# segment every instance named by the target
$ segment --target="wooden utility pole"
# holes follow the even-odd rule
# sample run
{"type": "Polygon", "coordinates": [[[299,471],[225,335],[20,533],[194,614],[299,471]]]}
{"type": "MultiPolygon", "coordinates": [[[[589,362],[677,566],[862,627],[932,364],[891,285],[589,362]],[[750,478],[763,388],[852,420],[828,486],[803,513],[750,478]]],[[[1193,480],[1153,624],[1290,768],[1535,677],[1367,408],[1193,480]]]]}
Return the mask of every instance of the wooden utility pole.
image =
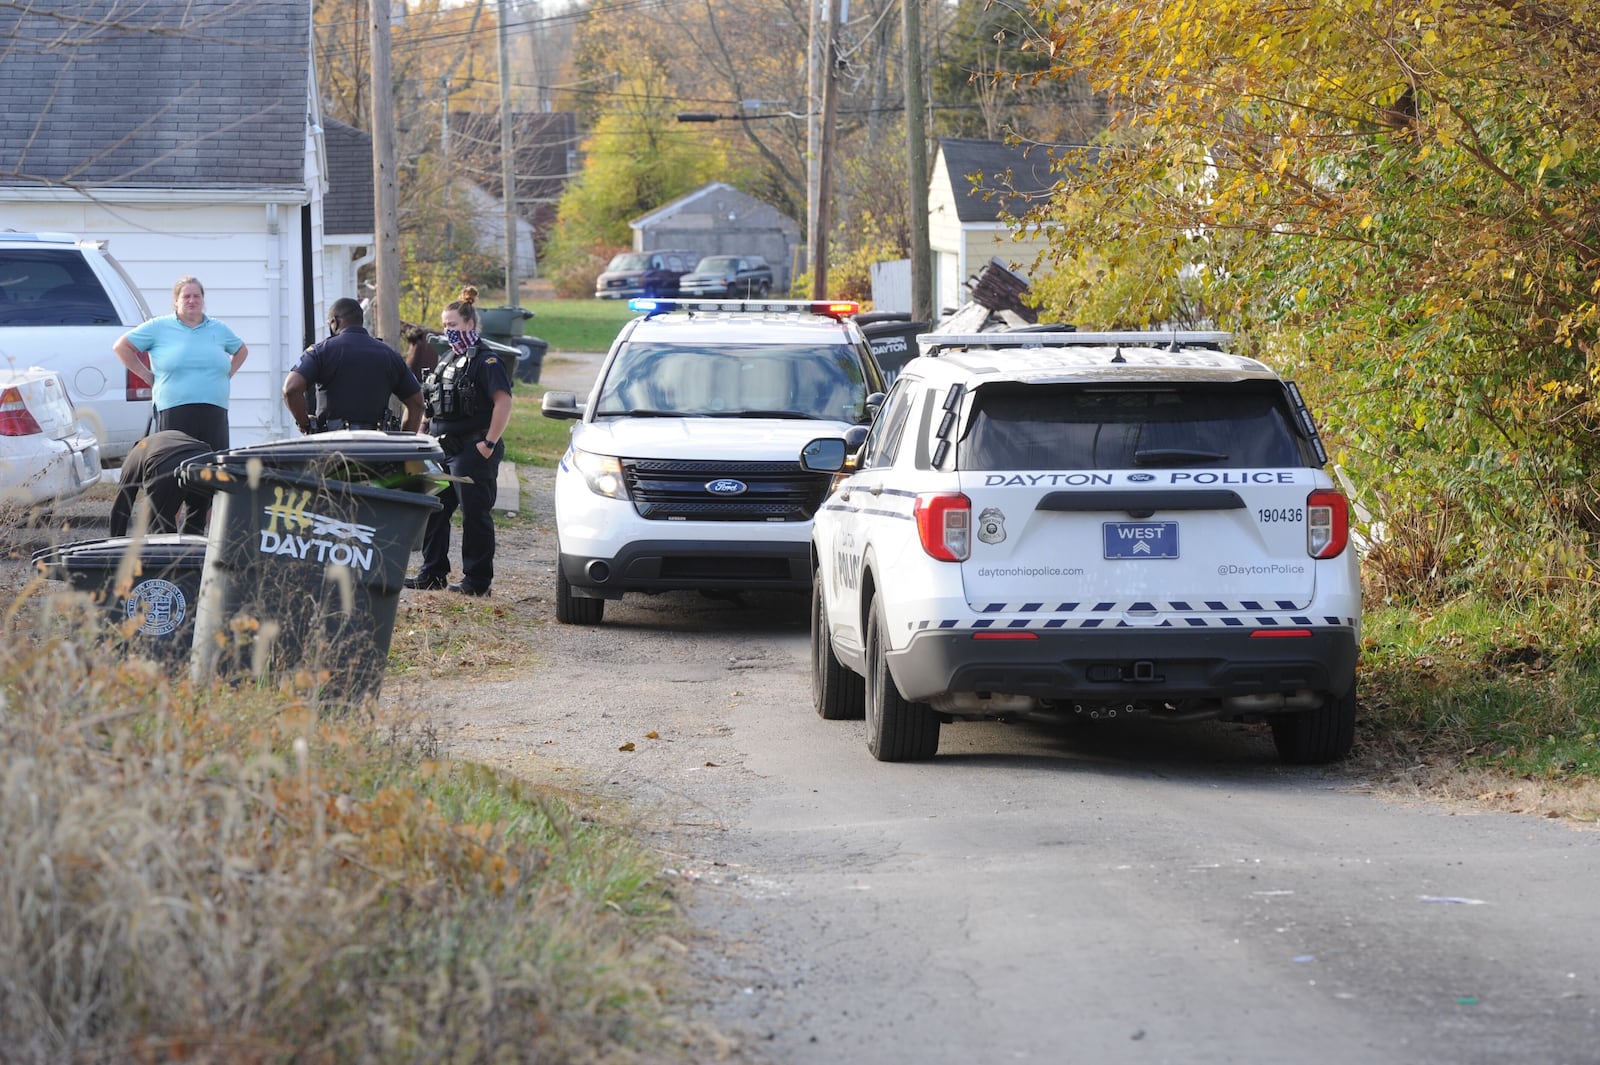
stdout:
{"type": "Polygon", "coordinates": [[[905,59],[905,106],[908,201],[910,229],[911,319],[933,324],[932,266],[929,229],[928,172],[921,35],[920,0],[902,0],[905,59]]]}
{"type": "Polygon", "coordinates": [[[809,25],[807,62],[806,147],[806,236],[802,271],[812,271],[817,261],[816,250],[819,197],[818,192],[821,156],[821,125],[819,101],[821,97],[819,71],[822,65],[822,35],[820,31],[819,0],[809,0],[809,25]]]}
{"type": "Polygon", "coordinates": [[[813,248],[812,265],[812,299],[828,299],[829,237],[831,229],[832,153],[836,104],[836,28],[838,20],[839,0],[825,0],[826,23],[822,38],[820,81],[821,107],[815,197],[815,204],[811,212],[815,227],[810,237],[813,248]]]}
{"type": "Polygon", "coordinates": [[[506,306],[518,306],[517,252],[518,240],[515,179],[515,151],[510,93],[510,74],[506,0],[498,0],[498,28],[502,171],[505,235],[505,272],[506,306]]]}
{"type": "Polygon", "coordinates": [[[373,323],[375,335],[394,345],[400,342],[399,286],[400,268],[397,192],[393,134],[394,128],[390,38],[390,0],[371,0],[370,48],[372,53],[371,116],[375,202],[375,247],[376,288],[373,299],[378,318],[373,323]]]}

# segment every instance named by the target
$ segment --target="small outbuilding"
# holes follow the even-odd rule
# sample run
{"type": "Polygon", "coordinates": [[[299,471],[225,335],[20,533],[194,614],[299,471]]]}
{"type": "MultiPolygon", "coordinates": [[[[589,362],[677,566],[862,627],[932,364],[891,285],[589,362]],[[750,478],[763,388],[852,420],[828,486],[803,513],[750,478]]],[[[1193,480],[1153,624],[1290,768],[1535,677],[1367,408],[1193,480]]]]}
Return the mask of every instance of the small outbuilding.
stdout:
{"type": "Polygon", "coordinates": [[[941,138],[929,189],[929,242],[934,261],[933,293],[936,309],[953,309],[966,301],[965,286],[996,260],[1006,269],[1027,276],[1046,242],[1040,237],[1018,238],[1005,217],[1025,214],[1032,202],[1049,194],[1056,181],[1048,154],[1041,147],[1030,151],[998,141],[941,138]]]}
{"type": "Polygon", "coordinates": [[[716,181],[630,222],[635,250],[646,251],[662,248],[692,249],[700,255],[761,255],[774,271],[774,294],[787,292],[795,272],[795,259],[803,245],[799,223],[775,208],[727,184],[716,181]]]}

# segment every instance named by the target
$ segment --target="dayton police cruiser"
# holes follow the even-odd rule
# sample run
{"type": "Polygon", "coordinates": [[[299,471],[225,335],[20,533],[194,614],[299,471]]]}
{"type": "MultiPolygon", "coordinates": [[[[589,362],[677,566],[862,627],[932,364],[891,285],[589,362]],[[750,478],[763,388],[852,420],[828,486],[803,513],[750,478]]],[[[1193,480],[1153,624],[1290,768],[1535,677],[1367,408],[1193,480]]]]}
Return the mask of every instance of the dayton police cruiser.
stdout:
{"type": "Polygon", "coordinates": [[[806,469],[843,475],[813,522],[812,676],[815,708],[823,718],[866,717],[869,750],[882,761],[933,757],[942,721],[1040,714],[1105,718],[1134,713],[1185,721],[1216,717],[1269,721],[1280,757],[1294,763],[1343,758],[1353,742],[1361,603],[1358,563],[1349,535],[1349,506],[1328,475],[1325,452],[1298,389],[1258,361],[1225,353],[1227,333],[1018,333],[921,336],[926,354],[903,367],[864,445],[854,453],[844,438],[818,438],[800,452],[806,469]]]}
{"type": "Polygon", "coordinates": [[[672,590],[728,591],[809,588],[811,520],[832,476],[802,469],[796,457],[801,445],[821,433],[861,437],[883,395],[884,381],[852,316],[858,305],[847,301],[634,300],[630,306],[643,314],[625,325],[603,363],[592,393],[584,404],[571,392],[547,392],[542,409],[546,417],[574,419],[571,443],[557,470],[554,494],[558,543],[556,616],[563,623],[598,624],[607,598],[672,590]]]}

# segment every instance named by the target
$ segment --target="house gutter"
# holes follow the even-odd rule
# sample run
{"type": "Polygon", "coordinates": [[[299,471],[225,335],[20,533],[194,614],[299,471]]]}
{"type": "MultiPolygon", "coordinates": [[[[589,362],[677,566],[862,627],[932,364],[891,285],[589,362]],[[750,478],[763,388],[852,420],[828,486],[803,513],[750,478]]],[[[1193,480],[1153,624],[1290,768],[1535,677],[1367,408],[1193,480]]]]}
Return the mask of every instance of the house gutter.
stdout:
{"type": "Polygon", "coordinates": [[[305,203],[309,194],[304,184],[219,187],[126,188],[111,186],[84,188],[57,186],[21,186],[1,184],[8,202],[74,202],[86,200],[97,202],[171,204],[175,200],[187,203],[217,204],[256,203],[269,200],[305,203]]]}

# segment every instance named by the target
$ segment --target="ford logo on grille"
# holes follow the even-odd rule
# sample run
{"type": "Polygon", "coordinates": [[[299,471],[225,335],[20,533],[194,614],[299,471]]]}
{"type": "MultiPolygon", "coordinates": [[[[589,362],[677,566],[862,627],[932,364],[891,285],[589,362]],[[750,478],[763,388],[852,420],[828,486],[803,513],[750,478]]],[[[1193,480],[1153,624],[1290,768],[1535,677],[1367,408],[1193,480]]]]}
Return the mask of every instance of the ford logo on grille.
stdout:
{"type": "Polygon", "coordinates": [[[1129,482],[1144,483],[1155,480],[1155,475],[1144,473],[1135,473],[1128,476],[1129,482]]]}
{"type": "Polygon", "coordinates": [[[747,485],[739,480],[724,478],[709,482],[704,486],[709,493],[717,495],[730,496],[744,493],[747,489],[747,485]]]}

